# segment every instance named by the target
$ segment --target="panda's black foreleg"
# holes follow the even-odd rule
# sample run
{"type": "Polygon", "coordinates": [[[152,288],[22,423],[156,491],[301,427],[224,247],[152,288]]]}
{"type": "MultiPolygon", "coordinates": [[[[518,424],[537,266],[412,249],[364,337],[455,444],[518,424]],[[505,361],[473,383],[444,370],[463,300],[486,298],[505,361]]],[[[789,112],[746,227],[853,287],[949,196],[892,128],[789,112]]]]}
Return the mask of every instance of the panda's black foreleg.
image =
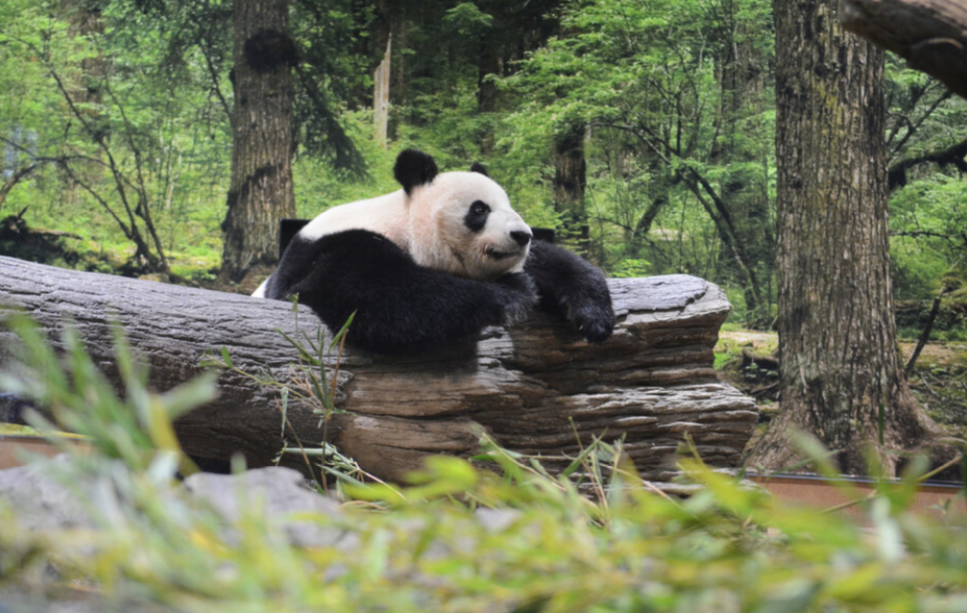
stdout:
{"type": "Polygon", "coordinates": [[[542,241],[533,241],[524,271],[530,275],[536,284],[542,310],[561,313],[590,342],[599,343],[610,337],[614,326],[614,314],[609,289],[603,273],[593,265],[576,255],[564,249],[542,241]]]}
{"type": "Polygon", "coordinates": [[[323,237],[314,243],[311,265],[306,267],[307,274],[285,290],[286,295],[298,294],[300,303],[310,306],[330,329],[339,330],[354,311],[355,316],[348,332],[347,343],[370,351],[393,353],[442,347],[473,337],[489,325],[508,325],[526,317],[536,302],[536,288],[526,274],[506,275],[495,283],[471,280],[417,265],[402,249],[381,235],[363,230],[350,230],[323,237]]]}
{"type": "Polygon", "coordinates": [[[0,423],[26,425],[25,414],[28,410],[34,408],[34,405],[30,402],[12,394],[6,393],[0,393],[0,423]]]}
{"type": "Polygon", "coordinates": [[[291,289],[294,284],[312,274],[312,268],[318,256],[319,241],[304,239],[300,234],[296,234],[290,241],[284,252],[276,269],[266,280],[264,290],[264,297],[271,299],[285,299],[292,294],[291,289]]]}

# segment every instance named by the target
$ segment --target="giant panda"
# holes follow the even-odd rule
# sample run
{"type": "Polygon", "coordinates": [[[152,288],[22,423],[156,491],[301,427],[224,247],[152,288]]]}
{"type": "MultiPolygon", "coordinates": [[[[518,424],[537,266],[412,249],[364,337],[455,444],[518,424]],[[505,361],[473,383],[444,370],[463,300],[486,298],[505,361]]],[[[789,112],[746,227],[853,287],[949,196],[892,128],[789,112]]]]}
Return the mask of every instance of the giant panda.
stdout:
{"type": "Polygon", "coordinates": [[[603,273],[583,259],[552,244],[532,240],[532,231],[512,207],[504,190],[475,162],[469,172],[439,172],[433,157],[412,148],[399,153],[393,172],[402,189],[376,198],[339,205],[320,214],[297,233],[284,252],[278,267],[252,296],[285,300],[296,294],[300,303],[308,305],[330,329],[339,330],[354,312],[346,343],[365,350],[386,353],[431,349],[473,338],[489,325],[510,325],[527,317],[534,305],[561,314],[590,342],[604,342],[612,333],[614,318],[610,295],[603,273]]]}

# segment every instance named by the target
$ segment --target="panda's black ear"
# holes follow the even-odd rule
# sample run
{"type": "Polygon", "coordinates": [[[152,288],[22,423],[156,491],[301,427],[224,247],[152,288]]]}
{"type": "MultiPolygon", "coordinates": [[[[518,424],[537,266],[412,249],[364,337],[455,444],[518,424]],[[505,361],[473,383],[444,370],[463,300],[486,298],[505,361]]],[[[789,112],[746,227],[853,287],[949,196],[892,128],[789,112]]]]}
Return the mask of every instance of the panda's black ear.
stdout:
{"type": "Polygon", "coordinates": [[[481,174],[485,176],[489,177],[486,167],[482,164],[478,162],[473,162],[470,168],[471,171],[481,174]]]}
{"type": "Polygon", "coordinates": [[[404,189],[407,195],[411,195],[413,189],[418,186],[430,183],[438,173],[438,169],[434,160],[430,155],[414,149],[406,149],[399,154],[394,167],[394,176],[404,189]]]}

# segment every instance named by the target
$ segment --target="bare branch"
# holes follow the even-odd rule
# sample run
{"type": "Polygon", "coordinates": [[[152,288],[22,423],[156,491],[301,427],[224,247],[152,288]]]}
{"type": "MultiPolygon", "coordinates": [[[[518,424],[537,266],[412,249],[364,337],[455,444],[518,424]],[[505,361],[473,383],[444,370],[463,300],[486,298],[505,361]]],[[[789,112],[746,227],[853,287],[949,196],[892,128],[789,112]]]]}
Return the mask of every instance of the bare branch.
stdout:
{"type": "Polygon", "coordinates": [[[906,59],[911,67],[937,78],[956,94],[967,99],[967,13],[967,4],[959,0],[842,0],[840,14],[843,27],[906,59]]]}
{"type": "MultiPolygon", "coordinates": [[[[707,179],[689,164],[689,160],[671,152],[686,165],[673,171],[678,179],[683,180],[705,209],[714,223],[723,242],[730,251],[752,287],[753,294],[760,305],[763,301],[761,289],[756,274],[749,264],[750,258],[745,254],[740,235],[736,230],[727,206],[707,179]]],[[[671,167],[672,163],[645,134],[635,127],[618,124],[604,123],[602,125],[631,133],[639,139],[667,165],[671,167]]],[[[641,127],[643,131],[649,132],[648,127],[641,127]]]]}
{"type": "Polygon", "coordinates": [[[954,236],[936,232],[928,231],[898,231],[894,232],[890,231],[890,236],[914,238],[937,238],[952,243],[956,243],[954,236]]]}
{"type": "Polygon", "coordinates": [[[38,167],[38,162],[34,162],[22,167],[17,170],[10,179],[8,179],[0,189],[0,208],[2,208],[4,201],[9,193],[17,183],[27,176],[38,167]]]}
{"type": "Polygon", "coordinates": [[[890,148],[889,155],[891,161],[895,156],[924,123],[940,105],[952,96],[951,91],[947,91],[935,100],[927,110],[915,123],[911,123],[908,118],[904,118],[908,128],[900,142],[890,148]]]}
{"type": "Polygon", "coordinates": [[[888,184],[891,191],[906,185],[907,181],[906,173],[910,169],[918,165],[931,162],[936,163],[942,166],[953,165],[963,172],[967,172],[967,138],[960,142],[938,151],[931,152],[905,159],[891,166],[888,171],[888,184]]]}
{"type": "Polygon", "coordinates": [[[108,160],[106,166],[114,178],[115,189],[119,196],[128,220],[128,224],[124,224],[105,199],[95,192],[92,186],[81,181],[75,172],[64,162],[62,166],[74,180],[93,196],[109,213],[121,227],[126,236],[135,243],[139,255],[144,258],[153,269],[160,269],[167,272],[168,268],[162,251],[160,261],[144,240],[136,221],[134,212],[129,202],[125,185],[130,183],[122,172],[102,132],[92,125],[91,121],[78,106],[60,75],[56,70],[47,54],[28,41],[19,41],[42,57],[49,76],[54,80],[58,90],[67,104],[71,114],[81,125],[86,133],[93,139],[108,160]]]}

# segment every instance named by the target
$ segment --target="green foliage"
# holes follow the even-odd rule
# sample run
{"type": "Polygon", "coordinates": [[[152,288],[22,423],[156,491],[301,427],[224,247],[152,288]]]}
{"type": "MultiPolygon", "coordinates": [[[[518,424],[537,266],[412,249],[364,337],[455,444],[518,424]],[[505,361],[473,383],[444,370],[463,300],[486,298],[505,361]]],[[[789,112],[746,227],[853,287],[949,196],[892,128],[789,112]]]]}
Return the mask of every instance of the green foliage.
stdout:
{"type": "Polygon", "coordinates": [[[220,190],[219,176],[226,177],[230,137],[224,112],[214,101],[201,54],[185,54],[175,59],[166,56],[166,25],[137,11],[125,11],[124,3],[110,3],[97,15],[80,5],[68,12],[47,3],[31,4],[0,25],[3,58],[0,81],[29,79],[30,95],[21,102],[5,95],[0,110],[0,126],[8,151],[16,151],[20,166],[31,161],[43,165],[29,184],[10,193],[8,204],[17,211],[26,208],[32,226],[62,228],[96,240],[101,246],[135,260],[137,265],[157,270],[165,265],[157,261],[167,246],[177,251],[186,244],[204,244],[213,215],[207,203],[220,190]],[[200,239],[176,246],[186,231],[200,239]]]}
{"type": "Polygon", "coordinates": [[[481,11],[476,4],[469,2],[463,2],[446,11],[446,14],[442,21],[445,28],[453,31],[461,37],[477,36],[493,27],[494,23],[493,17],[481,11]]]}
{"type": "Polygon", "coordinates": [[[641,259],[632,259],[628,258],[618,263],[611,271],[611,276],[618,278],[629,278],[634,277],[647,276],[647,271],[650,266],[648,261],[641,259]]]}
{"type": "Polygon", "coordinates": [[[963,156],[942,153],[964,141],[962,127],[967,119],[967,103],[951,95],[942,85],[921,73],[905,67],[891,57],[888,62],[887,81],[887,103],[889,107],[887,133],[893,191],[890,204],[891,252],[897,298],[905,300],[925,300],[936,296],[944,285],[954,280],[953,289],[967,274],[964,256],[967,245],[964,229],[967,225],[967,201],[963,196],[963,156]],[[906,164],[918,160],[922,162],[911,166],[906,164]],[[925,163],[926,158],[940,161],[925,163]],[[896,174],[899,168],[905,169],[900,175],[896,174]]]}
{"type": "Polygon", "coordinates": [[[587,212],[601,262],[610,272],[627,260],[648,260],[650,273],[687,272],[743,285],[755,300],[749,315],[768,310],[767,280],[772,276],[771,196],[772,140],[771,82],[764,76],[772,54],[769,5],[752,0],[736,3],[631,2],[599,1],[566,3],[560,34],[519,64],[519,70],[500,83],[519,103],[505,118],[506,129],[497,143],[516,166],[544,166],[543,182],[548,185],[553,172],[555,138],[579,125],[586,128],[585,149],[588,165],[587,212]],[[729,214],[731,225],[721,221],[729,214]]]}
{"type": "Polygon", "coordinates": [[[967,274],[967,261],[964,257],[967,240],[962,234],[967,225],[967,197],[964,193],[962,180],[942,174],[933,174],[928,177],[911,182],[891,199],[891,217],[892,251],[898,297],[902,299],[921,299],[939,291],[944,276],[950,274],[964,278],[967,274]]]}
{"type": "Polygon", "coordinates": [[[716,351],[714,355],[714,361],[713,366],[716,370],[720,370],[735,359],[735,356],[727,352],[722,352],[716,351]]]}
{"type": "MultiPolygon", "coordinates": [[[[967,535],[953,513],[943,522],[908,511],[927,463],[911,462],[900,483],[878,482],[876,497],[862,495],[840,480],[841,492],[865,510],[865,528],[837,514],[789,506],[687,457],[680,462],[692,483],[701,486],[685,499],[669,497],[639,479],[621,459],[621,447],[598,441],[585,449],[562,476],[547,475],[538,462],[486,444],[477,466],[457,458],[434,458],[406,489],[374,485],[346,488],[354,497],[338,516],[302,515],[299,519],[345,534],[333,544],[303,549],[289,545],[279,517],[267,517],[259,504],[243,504],[237,521],[228,522],[199,500],[185,496],[173,481],[177,445],[170,436],[170,418],[212,397],[215,382],[209,377],[161,396],[150,394],[118,335],[118,356],[127,398],[114,397],[70,332],[64,337],[68,353],[60,360],[31,327],[17,323],[31,366],[3,379],[4,388],[53,403],[61,419],[86,430],[97,450],[49,468],[64,483],[99,483],[94,511],[102,501],[111,513],[93,513],[96,531],[63,530],[45,534],[22,530],[10,509],[0,507],[0,579],[56,595],[60,581],[80,582],[120,609],[150,602],[177,611],[642,611],[962,611],[967,591],[967,535]],[[56,568],[59,580],[41,571],[48,564],[56,568]]],[[[830,470],[824,450],[806,439],[801,443],[819,467],[830,470]]]]}
{"type": "Polygon", "coordinates": [[[368,170],[367,176],[359,176],[345,170],[336,169],[328,162],[313,156],[301,155],[296,158],[293,168],[297,208],[300,218],[311,218],[332,206],[395,191],[400,187],[394,180],[392,170],[396,155],[403,147],[385,150],[365,135],[371,132],[373,119],[371,110],[343,114],[342,120],[348,134],[352,135],[368,170]]]}

